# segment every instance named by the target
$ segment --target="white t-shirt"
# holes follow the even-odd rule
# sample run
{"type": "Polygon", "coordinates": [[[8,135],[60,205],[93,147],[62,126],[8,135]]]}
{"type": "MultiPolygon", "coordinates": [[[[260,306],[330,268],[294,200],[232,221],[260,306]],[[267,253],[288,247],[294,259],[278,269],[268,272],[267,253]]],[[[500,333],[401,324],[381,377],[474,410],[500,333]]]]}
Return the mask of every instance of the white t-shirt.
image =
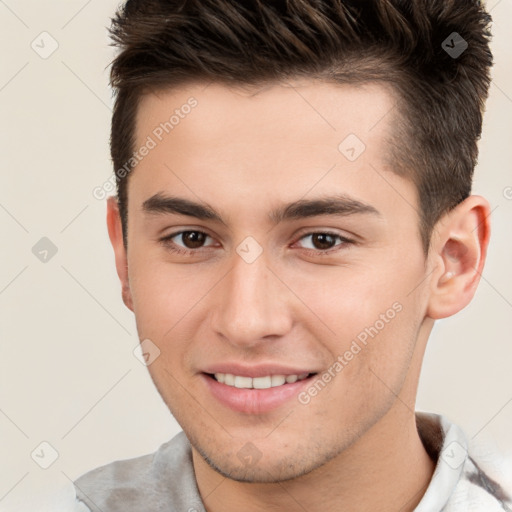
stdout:
{"type": "MultiPolygon", "coordinates": [[[[172,439],[160,447],[155,453],[132,459],[114,462],[86,473],[75,482],[77,498],[93,512],[206,512],[200,497],[194,474],[190,444],[183,431],[172,439]]],[[[431,482],[415,512],[512,512],[512,500],[502,486],[488,476],[468,451],[468,442],[462,430],[442,416],[416,412],[419,435],[429,455],[437,462],[431,482]]]]}

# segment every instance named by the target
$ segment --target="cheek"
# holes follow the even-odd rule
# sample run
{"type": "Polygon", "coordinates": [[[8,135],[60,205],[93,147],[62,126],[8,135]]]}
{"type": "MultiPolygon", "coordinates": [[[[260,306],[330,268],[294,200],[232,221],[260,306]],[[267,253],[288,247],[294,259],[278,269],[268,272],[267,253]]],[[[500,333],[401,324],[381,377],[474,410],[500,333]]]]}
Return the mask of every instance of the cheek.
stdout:
{"type": "Polygon", "coordinates": [[[346,338],[339,338],[337,344],[329,347],[334,361],[326,373],[330,373],[332,377],[326,386],[316,384],[319,393],[313,389],[307,390],[310,400],[318,402],[311,404],[336,435],[343,437],[343,433],[337,433],[341,424],[359,429],[364,429],[388,410],[401,392],[408,375],[414,351],[417,332],[411,325],[410,311],[397,302],[389,308],[384,310],[383,317],[365,322],[364,318],[353,318],[350,326],[339,327],[348,333],[346,338]]]}
{"type": "Polygon", "coordinates": [[[302,323],[307,323],[309,328],[320,339],[330,340],[334,343],[341,342],[340,349],[344,349],[344,344],[360,335],[364,342],[364,330],[376,324],[379,330],[383,329],[382,321],[387,326],[394,318],[406,298],[404,280],[391,277],[395,274],[374,265],[363,264],[350,266],[323,266],[289,269],[282,271],[283,280],[291,287],[290,304],[294,305],[294,313],[302,323]]]}
{"type": "Polygon", "coordinates": [[[201,301],[207,290],[211,288],[206,279],[199,279],[193,265],[171,265],[155,258],[140,256],[135,253],[129,263],[129,275],[135,315],[140,336],[162,340],[186,317],[193,314],[195,306],[201,301]]]}
{"type": "Polygon", "coordinates": [[[340,363],[332,372],[343,377],[336,379],[343,387],[348,381],[363,394],[381,394],[383,384],[379,380],[379,376],[393,389],[399,386],[409,367],[424,314],[422,307],[422,290],[418,285],[424,276],[420,265],[406,267],[402,264],[400,272],[383,272],[375,267],[371,272],[357,274],[350,269],[337,269],[328,280],[312,281],[296,279],[296,287],[308,297],[307,304],[316,315],[306,314],[303,318],[312,318],[308,328],[327,349],[332,360],[340,363]]]}

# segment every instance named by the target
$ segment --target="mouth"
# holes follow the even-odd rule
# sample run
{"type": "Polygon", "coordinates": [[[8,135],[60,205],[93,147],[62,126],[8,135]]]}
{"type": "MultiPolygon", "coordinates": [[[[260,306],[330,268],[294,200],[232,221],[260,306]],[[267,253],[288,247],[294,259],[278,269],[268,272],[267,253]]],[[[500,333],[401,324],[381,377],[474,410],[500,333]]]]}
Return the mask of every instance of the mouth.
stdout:
{"type": "Polygon", "coordinates": [[[254,378],[245,376],[236,375],[228,373],[217,373],[213,374],[205,374],[222,384],[240,389],[266,389],[278,387],[288,384],[292,384],[298,381],[304,380],[316,374],[317,373],[306,373],[286,375],[268,375],[254,378]]]}
{"type": "Polygon", "coordinates": [[[220,404],[235,412],[254,415],[265,414],[287,405],[294,404],[301,392],[310,385],[318,373],[276,374],[260,375],[256,377],[226,373],[201,373],[202,380],[206,387],[207,394],[220,404]]]}

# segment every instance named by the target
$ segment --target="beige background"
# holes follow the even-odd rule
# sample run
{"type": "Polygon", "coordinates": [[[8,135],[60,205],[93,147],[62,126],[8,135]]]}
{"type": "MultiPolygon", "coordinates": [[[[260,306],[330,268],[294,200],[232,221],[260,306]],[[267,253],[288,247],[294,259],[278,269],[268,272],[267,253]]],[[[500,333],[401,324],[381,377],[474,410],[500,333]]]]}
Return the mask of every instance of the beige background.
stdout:
{"type": "MultiPolygon", "coordinates": [[[[0,41],[3,49],[0,73],[1,144],[0,221],[2,240],[0,247],[0,511],[8,511],[39,486],[65,482],[100,464],[153,451],[180,429],[160,399],[144,367],[132,354],[138,342],[132,315],[123,305],[105,226],[105,202],[96,200],[91,191],[111,176],[108,145],[111,105],[107,66],[113,55],[105,30],[118,2],[110,0],[67,0],[42,2],[34,0],[0,0],[0,41]],[[44,264],[31,251],[41,237],[48,237],[59,251],[44,264]],[[52,450],[39,444],[46,440],[60,455],[53,465],[44,471],[31,457],[48,463],[52,450]],[[32,41],[39,53],[51,51],[52,39],[59,44],[55,52],[45,60],[31,47],[32,41]]],[[[469,438],[488,443],[500,452],[512,455],[512,339],[510,334],[512,311],[512,187],[512,82],[512,0],[493,0],[489,3],[494,19],[494,50],[496,62],[474,191],[488,198],[492,206],[493,233],[488,262],[477,295],[469,307],[454,317],[436,323],[427,353],[418,398],[418,409],[443,413],[463,427],[469,438]]]]}

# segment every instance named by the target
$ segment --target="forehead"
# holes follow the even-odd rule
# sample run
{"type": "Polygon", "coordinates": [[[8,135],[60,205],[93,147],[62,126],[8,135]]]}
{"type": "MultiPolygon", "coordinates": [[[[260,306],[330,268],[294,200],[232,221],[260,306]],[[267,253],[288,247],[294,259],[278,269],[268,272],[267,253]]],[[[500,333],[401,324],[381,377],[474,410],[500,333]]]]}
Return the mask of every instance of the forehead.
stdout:
{"type": "MultiPolygon", "coordinates": [[[[312,81],[294,82],[242,89],[216,84],[195,84],[145,95],[139,104],[136,134],[136,148],[142,148],[150,138],[152,148],[136,167],[129,188],[136,188],[141,202],[153,194],[166,190],[179,191],[182,197],[199,198],[223,207],[228,197],[239,211],[263,207],[264,202],[275,204],[279,200],[296,200],[311,191],[321,194],[334,191],[370,201],[383,192],[392,200],[397,199],[388,182],[377,177],[389,171],[389,142],[397,116],[396,99],[390,87],[374,83],[355,86],[312,81]]],[[[388,179],[406,181],[394,175],[388,179]]]]}
{"type": "Polygon", "coordinates": [[[295,141],[299,145],[321,141],[336,148],[339,143],[346,135],[354,133],[363,141],[374,142],[390,130],[397,111],[395,107],[396,100],[392,87],[386,84],[372,83],[353,85],[335,84],[312,80],[296,81],[257,86],[229,87],[218,83],[194,84],[144,95],[138,108],[137,136],[143,137],[155,129],[161,122],[171,121],[173,135],[177,143],[183,138],[193,137],[204,142],[225,138],[227,133],[231,142],[250,141],[252,145],[295,141]],[[192,98],[196,104],[192,109],[188,107],[192,98]],[[275,142],[275,135],[279,135],[279,140],[275,142]]]}

